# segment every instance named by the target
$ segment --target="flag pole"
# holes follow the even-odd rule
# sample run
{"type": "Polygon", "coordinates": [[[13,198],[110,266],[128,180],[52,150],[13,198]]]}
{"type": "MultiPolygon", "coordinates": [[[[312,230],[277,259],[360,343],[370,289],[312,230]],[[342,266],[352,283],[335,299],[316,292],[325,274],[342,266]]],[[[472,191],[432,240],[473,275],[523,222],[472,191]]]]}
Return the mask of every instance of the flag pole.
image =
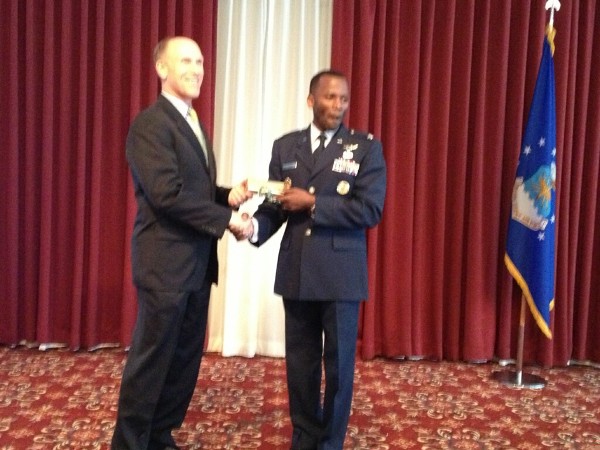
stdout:
{"type": "Polygon", "coordinates": [[[548,0],[545,5],[545,10],[550,10],[550,14],[549,25],[552,29],[553,28],[554,22],[554,12],[560,10],[561,4],[560,5],[560,0],[548,0]]]}
{"type": "Polygon", "coordinates": [[[526,316],[526,298],[522,293],[521,298],[521,303],[519,324],[517,352],[516,366],[516,370],[496,371],[492,372],[492,378],[501,383],[513,387],[517,387],[533,389],[541,389],[545,387],[546,381],[545,379],[536,375],[523,372],[523,357],[524,335],[526,316]]]}
{"type": "Polygon", "coordinates": [[[526,315],[526,299],[522,293],[521,298],[520,318],[519,323],[518,344],[517,349],[516,372],[516,382],[518,386],[522,384],[523,354],[524,340],[524,334],[526,315]]]}
{"type": "Polygon", "coordinates": [[[507,240],[507,249],[504,260],[509,271],[521,288],[521,303],[518,335],[516,371],[497,371],[492,373],[492,378],[506,385],[536,389],[542,389],[546,383],[544,379],[535,375],[523,373],[523,357],[524,335],[527,305],[531,310],[540,328],[548,338],[553,337],[549,328],[549,315],[554,303],[554,274],[555,202],[554,197],[556,166],[556,135],[553,53],[554,55],[554,12],[560,10],[560,0],[546,0],[545,10],[550,10],[550,20],[546,30],[546,38],[529,116],[523,140],[523,146],[513,190],[513,202],[507,240]],[[534,151],[536,140],[540,151],[534,151]],[[551,278],[545,277],[546,273],[552,273],[551,278]],[[539,269],[550,266],[545,272],[539,269]],[[544,190],[543,196],[535,194],[544,190]],[[550,110],[550,115],[543,114],[550,110]]]}

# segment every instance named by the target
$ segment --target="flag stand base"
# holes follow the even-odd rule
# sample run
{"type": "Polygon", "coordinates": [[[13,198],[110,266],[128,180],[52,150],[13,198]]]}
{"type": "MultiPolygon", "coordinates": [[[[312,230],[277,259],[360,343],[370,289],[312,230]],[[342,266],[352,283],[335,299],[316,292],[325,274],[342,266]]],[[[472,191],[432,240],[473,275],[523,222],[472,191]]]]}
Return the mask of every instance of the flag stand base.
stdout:
{"type": "Polygon", "coordinates": [[[526,316],[526,300],[524,295],[521,296],[521,306],[517,349],[516,370],[514,371],[509,370],[505,371],[493,371],[490,377],[501,383],[513,387],[518,387],[534,389],[541,389],[545,387],[546,383],[545,379],[536,375],[525,373],[523,373],[523,355],[524,331],[526,316]]]}
{"type": "Polygon", "coordinates": [[[515,371],[494,371],[490,377],[501,383],[513,387],[519,387],[533,389],[541,389],[545,387],[546,383],[545,379],[536,375],[515,371]]]}

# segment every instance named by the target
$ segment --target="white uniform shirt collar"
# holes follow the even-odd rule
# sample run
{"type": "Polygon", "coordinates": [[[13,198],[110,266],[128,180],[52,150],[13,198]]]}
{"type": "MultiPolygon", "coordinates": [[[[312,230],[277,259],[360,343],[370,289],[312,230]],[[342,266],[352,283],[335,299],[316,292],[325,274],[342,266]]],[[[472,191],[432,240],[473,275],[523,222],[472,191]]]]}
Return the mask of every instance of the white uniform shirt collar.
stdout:
{"type": "MultiPolygon", "coordinates": [[[[319,143],[318,137],[323,133],[311,122],[310,126],[311,146],[313,152],[318,147],[319,143]]],[[[324,145],[327,146],[337,131],[337,129],[333,130],[327,130],[324,132],[326,137],[324,145]]]]}

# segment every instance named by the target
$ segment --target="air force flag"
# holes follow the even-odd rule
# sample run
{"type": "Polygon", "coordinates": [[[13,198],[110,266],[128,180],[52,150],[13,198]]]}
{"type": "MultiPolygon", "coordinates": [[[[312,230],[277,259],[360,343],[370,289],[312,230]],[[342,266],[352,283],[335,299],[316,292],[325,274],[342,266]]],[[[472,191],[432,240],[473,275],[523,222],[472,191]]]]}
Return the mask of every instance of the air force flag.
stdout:
{"type": "Polygon", "coordinates": [[[508,229],[507,248],[504,260],[509,272],[518,284],[540,329],[548,338],[552,338],[550,327],[550,313],[554,305],[556,205],[556,124],[553,49],[554,30],[550,27],[543,46],[543,52],[528,120],[524,136],[512,194],[512,211],[508,229]]]}

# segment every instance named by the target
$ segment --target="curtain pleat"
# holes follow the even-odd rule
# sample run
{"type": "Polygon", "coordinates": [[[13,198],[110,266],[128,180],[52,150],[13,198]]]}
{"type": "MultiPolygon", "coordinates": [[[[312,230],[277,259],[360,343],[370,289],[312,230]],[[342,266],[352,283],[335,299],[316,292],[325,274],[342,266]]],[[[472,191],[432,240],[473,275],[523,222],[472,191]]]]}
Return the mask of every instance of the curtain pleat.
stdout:
{"type": "MultiPolygon", "coordinates": [[[[544,1],[522,2],[462,1],[437,1],[335,0],[331,65],[346,72],[351,80],[350,126],[371,131],[382,140],[388,168],[388,191],[382,223],[369,233],[370,295],[362,310],[360,340],[362,356],[415,357],[472,361],[515,358],[521,294],[503,264],[512,190],[523,130],[535,84],[548,15],[544,1]]],[[[524,361],[563,366],[571,360],[599,360],[600,333],[595,325],[600,317],[600,253],[598,193],[600,109],[597,70],[599,65],[600,11],[595,1],[567,2],[554,17],[557,31],[555,60],[558,134],[558,222],[555,309],[552,322],[554,340],[545,339],[529,316],[526,323],[524,361]]]]}
{"type": "MultiPolygon", "coordinates": [[[[0,181],[2,200],[0,210],[0,232],[2,237],[0,241],[0,281],[3,291],[3,296],[14,300],[1,305],[0,317],[7,335],[17,336],[19,325],[17,318],[23,309],[23,305],[15,301],[19,286],[19,277],[22,267],[17,246],[10,244],[10,237],[17,236],[19,229],[19,219],[22,209],[22,205],[18,200],[22,194],[22,179],[19,175],[23,170],[23,156],[21,152],[3,150],[0,159],[2,170],[0,181]]],[[[16,91],[21,74],[19,70],[19,55],[17,45],[10,45],[4,55],[4,68],[0,72],[1,85],[5,91],[12,92],[16,91]]],[[[4,43],[10,35],[17,36],[18,26],[18,2],[11,2],[0,15],[0,36],[4,43]]],[[[17,130],[22,108],[18,98],[8,95],[0,112],[0,123],[4,124],[8,129],[17,130]]],[[[0,145],[6,149],[19,149],[19,133],[2,133],[4,143],[0,145]]]]}

